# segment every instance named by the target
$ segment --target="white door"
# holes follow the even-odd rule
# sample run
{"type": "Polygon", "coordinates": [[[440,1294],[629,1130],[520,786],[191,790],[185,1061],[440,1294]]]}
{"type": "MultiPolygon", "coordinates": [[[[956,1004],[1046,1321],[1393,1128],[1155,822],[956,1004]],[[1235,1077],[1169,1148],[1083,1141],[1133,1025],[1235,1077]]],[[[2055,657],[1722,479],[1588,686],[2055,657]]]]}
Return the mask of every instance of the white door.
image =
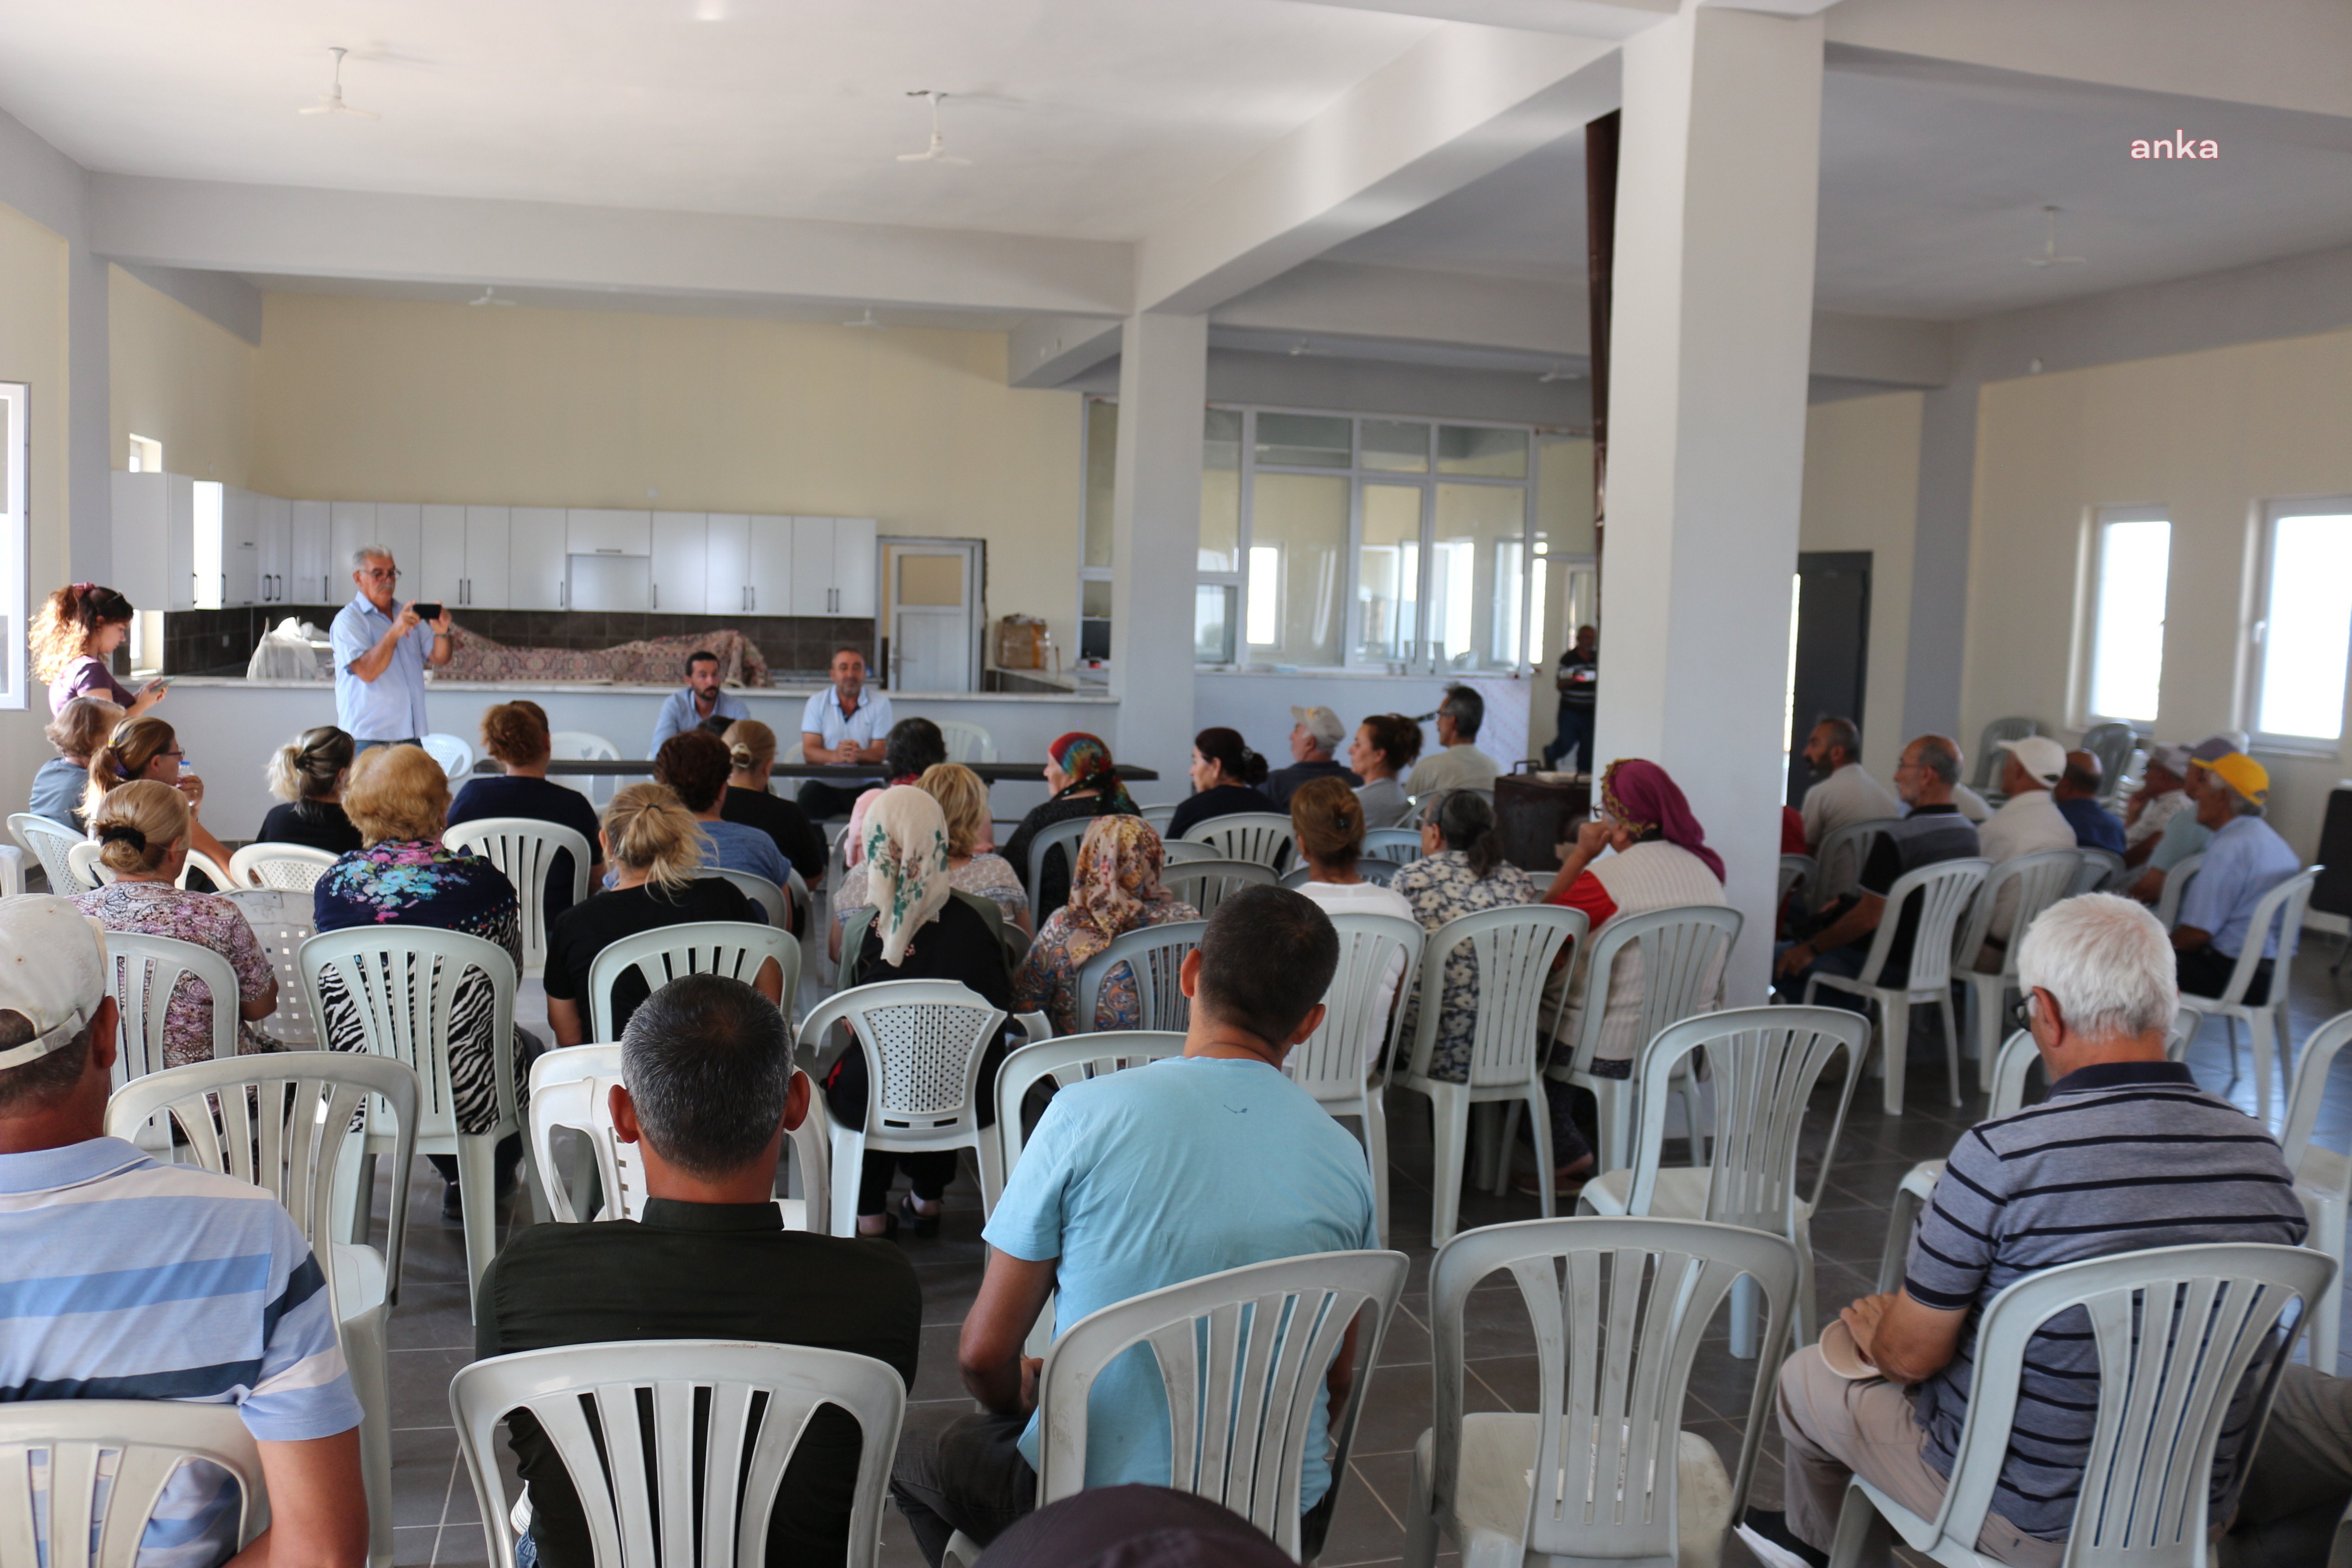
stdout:
{"type": "Polygon", "coordinates": [[[467,603],[465,588],[467,557],[467,509],[461,505],[428,504],[420,509],[420,547],[415,563],[403,563],[402,597],[406,600],[463,607],[467,603]]]}
{"type": "Polygon", "coordinates": [[[789,518],[755,516],[751,519],[749,583],[751,590],[748,614],[762,616],[782,616],[800,613],[793,608],[798,565],[796,520],[789,518]]]}
{"type": "Polygon", "coordinates": [[[743,514],[710,514],[707,520],[705,570],[705,614],[736,615],[751,613],[751,518],[743,514]]]}
{"type": "Polygon", "coordinates": [[[331,503],[331,523],[330,556],[331,581],[336,591],[330,603],[348,602],[356,591],[351,574],[354,571],[353,552],[362,545],[380,542],[376,530],[376,509],[373,503],[337,502],[331,503]]]}
{"type": "Polygon", "coordinates": [[[835,520],[834,589],[832,615],[845,617],[871,618],[877,614],[877,523],[875,519],[842,518],[835,520]]]}
{"type": "Polygon", "coordinates": [[[232,487],[223,487],[223,605],[242,606],[261,603],[259,502],[261,498],[250,491],[232,487]]]}
{"type": "Polygon", "coordinates": [[[705,513],[656,512],[652,517],[650,606],[654,612],[698,615],[706,613],[707,544],[708,528],[705,513]]]}
{"type": "Polygon", "coordinates": [[[110,472],[112,555],[111,583],[121,594],[151,611],[165,607],[169,599],[167,524],[163,476],[117,470],[110,472]]]}
{"type": "Polygon", "coordinates": [[[510,608],[549,610],[562,609],[566,577],[566,516],[562,509],[515,507],[509,510],[509,574],[508,604],[510,608]]]}
{"type": "Polygon", "coordinates": [[[294,500],[289,507],[289,577],[292,586],[288,597],[289,603],[338,606],[350,601],[352,591],[347,565],[337,571],[333,552],[330,502],[294,500]]]}
{"type": "Polygon", "coordinates": [[[790,520],[792,531],[790,614],[796,616],[827,616],[834,614],[835,542],[833,518],[795,517],[790,520]]]}
{"type": "Polygon", "coordinates": [[[259,601],[273,605],[289,602],[289,572],[291,563],[290,502],[281,498],[257,496],[258,544],[259,601]]]}
{"type": "Polygon", "coordinates": [[[888,683],[893,691],[965,691],[976,686],[978,544],[893,542],[887,546],[892,604],[888,683]]]}
{"type": "Polygon", "coordinates": [[[469,608],[506,608],[509,604],[510,538],[509,508],[469,506],[466,508],[466,575],[463,603],[469,608]]]}

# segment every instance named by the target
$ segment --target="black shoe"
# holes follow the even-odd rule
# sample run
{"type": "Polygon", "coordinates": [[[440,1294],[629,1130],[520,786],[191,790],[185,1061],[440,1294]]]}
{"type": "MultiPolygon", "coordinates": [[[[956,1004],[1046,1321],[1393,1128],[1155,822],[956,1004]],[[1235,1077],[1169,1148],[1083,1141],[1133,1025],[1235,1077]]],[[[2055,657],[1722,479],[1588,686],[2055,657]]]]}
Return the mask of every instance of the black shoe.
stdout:
{"type": "Polygon", "coordinates": [[[461,1189],[458,1183],[452,1181],[446,1184],[441,1205],[441,1217],[445,1224],[463,1225],[461,1189]]]}
{"type": "Polygon", "coordinates": [[[1784,1512],[1749,1508],[1741,1523],[1766,1542],[1814,1568],[1828,1568],[1830,1555],[1797,1537],[1790,1531],[1784,1512]]]}
{"type": "Polygon", "coordinates": [[[915,1208],[912,1194],[902,1195],[898,1207],[898,1215],[908,1228],[919,1237],[936,1237],[940,1232],[944,1209],[926,1215],[915,1208]]]}

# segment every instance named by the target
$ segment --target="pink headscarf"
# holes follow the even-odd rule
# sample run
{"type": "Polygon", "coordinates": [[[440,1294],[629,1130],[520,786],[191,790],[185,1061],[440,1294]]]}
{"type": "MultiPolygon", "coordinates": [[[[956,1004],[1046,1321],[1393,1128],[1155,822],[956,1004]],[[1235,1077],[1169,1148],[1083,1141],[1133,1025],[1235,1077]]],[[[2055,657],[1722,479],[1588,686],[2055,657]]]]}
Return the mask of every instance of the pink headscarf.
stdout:
{"type": "Polygon", "coordinates": [[[1655,829],[1664,839],[1698,857],[1718,880],[1724,877],[1724,865],[1718,854],[1706,846],[1704,830],[1692,815],[1685,795],[1663,768],[1643,759],[1620,759],[1609,764],[1601,783],[1605,813],[1640,833],[1655,829]]]}

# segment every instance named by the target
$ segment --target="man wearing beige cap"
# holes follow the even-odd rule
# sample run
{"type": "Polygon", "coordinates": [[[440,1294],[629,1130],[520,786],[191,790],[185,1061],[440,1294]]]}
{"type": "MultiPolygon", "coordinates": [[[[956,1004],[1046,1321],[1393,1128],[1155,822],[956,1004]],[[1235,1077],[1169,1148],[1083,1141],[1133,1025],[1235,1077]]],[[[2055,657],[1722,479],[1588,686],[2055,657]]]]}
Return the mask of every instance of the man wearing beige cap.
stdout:
{"type": "MultiPolygon", "coordinates": [[[[2282,947],[2276,921],[2261,933],[2252,931],[2252,912],[2263,895],[2303,869],[2299,855],[2263,818],[2268,786],[2267,770],[2251,756],[2234,752],[2200,764],[2208,774],[2197,805],[2200,823],[2210,832],[2200,872],[2184,891],[2171,938],[2182,992],[2212,998],[2222,994],[2250,937],[2260,941],[2263,953],[2242,1000],[2252,1006],[2265,1004],[2282,947]]],[[[2295,932],[2288,931],[2283,952],[2291,959],[2295,932]]]]}
{"type": "MultiPolygon", "coordinates": [[[[2043,850],[2077,847],[2076,831],[2059,809],[2050,791],[2065,772],[2065,747],[2051,737],[2036,735],[1995,743],[2005,753],[2001,779],[2005,802],[1979,830],[1981,853],[1996,869],[2004,862],[2043,850]]],[[[2018,892],[2014,883],[2003,888],[1996,899],[1986,952],[1979,955],[1979,965],[1990,969],[2000,968],[2000,953],[2011,934],[2018,892]]]]}
{"type": "MultiPolygon", "coordinates": [[[[0,900],[0,1402],[79,1398],[174,1400],[235,1405],[258,1445],[272,1524],[252,1548],[257,1561],[357,1566],[366,1559],[369,1532],[356,1431],[362,1416],[338,1342],[331,1299],[319,1264],[289,1215],[267,1189],[189,1166],[163,1164],[103,1128],[119,1026],[100,929],[65,898],[24,896],[0,900]]],[[[200,1462],[176,1469],[157,1500],[138,1561],[224,1562],[236,1550],[233,1479],[200,1462]]]]}
{"type": "Polygon", "coordinates": [[[1287,810],[1289,799],[1298,787],[1315,778],[1338,777],[1352,788],[1360,787],[1364,780],[1333,757],[1347,732],[1333,709],[1318,706],[1293,706],[1294,727],[1289,741],[1294,764],[1271,773],[1260,788],[1278,810],[1287,810]]]}

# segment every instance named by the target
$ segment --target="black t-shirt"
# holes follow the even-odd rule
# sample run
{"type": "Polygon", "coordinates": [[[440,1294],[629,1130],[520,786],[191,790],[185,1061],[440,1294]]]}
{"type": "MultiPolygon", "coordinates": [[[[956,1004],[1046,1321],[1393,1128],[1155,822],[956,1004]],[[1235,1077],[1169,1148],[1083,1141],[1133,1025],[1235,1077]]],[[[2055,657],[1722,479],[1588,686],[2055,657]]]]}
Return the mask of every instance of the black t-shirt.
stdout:
{"type": "Polygon", "coordinates": [[[1171,819],[1165,836],[1169,838],[1181,838],[1200,823],[1227,815],[1276,812],[1278,808],[1260,788],[1234,784],[1225,784],[1193,794],[1179,804],[1171,819]]]}
{"type": "MultiPolygon", "coordinates": [[[[1954,805],[1943,804],[1915,806],[1908,816],[1896,820],[1879,833],[1860,873],[1859,884],[1865,891],[1885,898],[1901,876],[1929,865],[1977,856],[1979,847],[1977,831],[1954,805]]],[[[1920,915],[1920,900],[1913,897],[1897,914],[1898,923],[1881,981],[1898,984],[1906,975],[1920,915]]],[[[1866,934],[1852,946],[1866,953],[1875,933],[1866,934]]]]}
{"type": "Polygon", "coordinates": [[[361,849],[363,839],[339,803],[307,800],[276,805],[265,815],[257,842],[303,846],[340,855],[361,849]]]}
{"type": "MultiPolygon", "coordinates": [[[[896,968],[883,961],[880,931],[868,926],[854,965],[846,966],[855,985],[900,980],[943,980],[960,983],[1009,1016],[1003,1029],[985,1052],[979,1082],[979,1121],[982,1127],[993,1126],[993,1085],[996,1068],[1020,1026],[1010,1018],[1014,1010],[1013,986],[1002,940],[985,915],[956,897],[950,897],[934,920],[916,931],[896,968]]],[[[837,1058],[826,1079],[827,1103],[836,1120],[851,1127],[864,1127],[868,1087],[863,1051],[854,1045],[837,1058]]]]}
{"type": "Polygon", "coordinates": [[[818,881],[827,868],[827,843],[798,804],[772,795],[730,784],[726,790],[720,812],[723,821],[755,827],[768,834],[779,850],[807,882],[818,881]]]}
{"type": "MultiPolygon", "coordinates": [[[[865,1354],[887,1363],[911,1387],[921,1338],[922,1295],[912,1267],[898,1247],[783,1229],[775,1205],[707,1205],[648,1199],[640,1220],[532,1226],[509,1243],[485,1274],[476,1332],[479,1358],[570,1344],[646,1339],[716,1339],[808,1346],[865,1354]]],[[[856,1420],[838,1408],[820,1407],[787,1465],[771,1518],[766,1562],[774,1566],[845,1562],[861,1440],[856,1420]]],[[[533,1507],[532,1533],[546,1568],[591,1568],[593,1550],[572,1479],[533,1417],[520,1411],[509,1417],[511,1446],[533,1507]]]]}
{"type": "MultiPolygon", "coordinates": [[[[450,808],[446,822],[453,826],[470,821],[498,818],[518,818],[548,822],[581,833],[589,845],[593,862],[598,856],[599,818],[587,795],[547,779],[506,775],[473,777],[460,789],[450,808]]],[[[569,850],[557,852],[550,860],[542,904],[545,919],[551,924],[572,907],[572,867],[569,850]]]]}
{"type": "MultiPolygon", "coordinates": [[[[672,896],[653,884],[597,894],[564,913],[550,929],[544,980],[546,996],[577,1003],[584,1027],[593,1027],[589,996],[591,971],[598,955],[613,942],[641,932],[693,921],[730,921],[764,925],[764,915],[736,885],[719,878],[701,878],[672,896]]],[[[648,996],[650,987],[633,967],[614,983],[612,1037],[616,1039],[635,1007],[648,996]]]]}
{"type": "Polygon", "coordinates": [[[1363,779],[1335,759],[1320,761],[1299,762],[1271,773],[1260,790],[1276,811],[1286,811],[1290,798],[1300,786],[1315,779],[1328,777],[1341,779],[1352,789],[1362,786],[1363,779]]]}

